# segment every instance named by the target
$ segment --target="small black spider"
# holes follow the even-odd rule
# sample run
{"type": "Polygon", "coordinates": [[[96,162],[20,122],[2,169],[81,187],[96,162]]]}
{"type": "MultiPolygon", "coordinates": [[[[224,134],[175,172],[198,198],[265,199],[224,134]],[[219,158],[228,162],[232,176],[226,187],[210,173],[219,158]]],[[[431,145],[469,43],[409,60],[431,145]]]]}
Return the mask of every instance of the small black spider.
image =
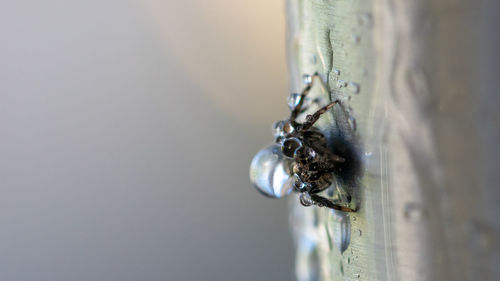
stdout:
{"type": "Polygon", "coordinates": [[[326,89],[326,86],[317,73],[306,80],[306,86],[300,95],[292,96],[292,102],[290,106],[291,113],[288,119],[276,122],[273,126],[275,141],[272,145],[259,151],[252,161],[250,168],[250,177],[257,190],[269,197],[278,198],[286,196],[293,190],[300,192],[300,203],[305,206],[317,205],[347,212],[356,211],[336,201],[324,197],[318,194],[326,189],[333,183],[335,167],[340,163],[345,162],[344,158],[334,154],[328,147],[326,138],[318,129],[313,126],[320,117],[329,109],[340,103],[338,99],[331,102],[314,113],[306,116],[305,122],[299,124],[296,120],[299,114],[306,110],[303,108],[305,98],[313,86],[314,78],[318,78],[326,89]]]}

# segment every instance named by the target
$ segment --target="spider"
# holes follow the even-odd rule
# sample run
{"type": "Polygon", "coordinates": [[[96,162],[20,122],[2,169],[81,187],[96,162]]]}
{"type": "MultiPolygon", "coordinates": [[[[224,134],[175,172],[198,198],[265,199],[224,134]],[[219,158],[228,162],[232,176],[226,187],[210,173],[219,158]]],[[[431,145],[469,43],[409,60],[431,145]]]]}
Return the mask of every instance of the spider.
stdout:
{"type": "Polygon", "coordinates": [[[318,78],[325,89],[327,88],[317,72],[306,80],[306,86],[300,95],[296,96],[295,102],[290,106],[291,113],[289,118],[274,123],[273,130],[275,139],[274,143],[258,152],[251,162],[250,171],[250,179],[259,192],[269,197],[278,198],[286,196],[293,190],[301,193],[299,199],[301,204],[305,206],[316,205],[346,212],[356,211],[335,200],[326,198],[318,194],[326,189],[333,183],[335,166],[346,161],[345,159],[335,154],[328,148],[326,138],[318,129],[313,126],[323,114],[340,102],[336,100],[327,104],[312,114],[306,116],[305,122],[301,123],[297,122],[297,117],[305,110],[304,101],[306,96],[313,86],[314,78],[318,78]]]}

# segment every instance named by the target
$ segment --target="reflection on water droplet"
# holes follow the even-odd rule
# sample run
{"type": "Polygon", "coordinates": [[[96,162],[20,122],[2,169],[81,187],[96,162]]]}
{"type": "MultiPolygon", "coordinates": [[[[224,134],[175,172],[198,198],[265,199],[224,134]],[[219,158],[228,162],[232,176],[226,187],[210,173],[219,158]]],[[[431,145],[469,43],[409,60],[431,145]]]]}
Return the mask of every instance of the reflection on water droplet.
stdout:
{"type": "Polygon", "coordinates": [[[360,90],[360,85],[356,82],[350,82],[349,84],[349,88],[351,92],[355,94],[359,94],[360,90]]]}
{"type": "Polygon", "coordinates": [[[343,80],[338,80],[340,81],[337,81],[336,87],[338,88],[342,88],[347,86],[347,82],[343,80]]]}
{"type": "Polygon", "coordinates": [[[373,154],[373,152],[365,152],[365,154],[364,154],[366,158],[368,158],[372,156],[373,154]]]}
{"type": "Polygon", "coordinates": [[[405,207],[404,214],[405,218],[409,221],[416,222],[421,220],[426,216],[425,211],[422,205],[418,203],[414,202],[408,202],[405,207]]]}

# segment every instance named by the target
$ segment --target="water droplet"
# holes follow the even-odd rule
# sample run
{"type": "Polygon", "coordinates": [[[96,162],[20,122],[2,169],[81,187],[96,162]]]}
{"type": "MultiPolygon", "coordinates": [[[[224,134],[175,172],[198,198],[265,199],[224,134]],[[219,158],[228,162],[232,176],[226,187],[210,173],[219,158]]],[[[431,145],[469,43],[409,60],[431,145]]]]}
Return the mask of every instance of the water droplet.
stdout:
{"type": "Polygon", "coordinates": [[[358,16],[358,24],[362,26],[364,26],[371,27],[373,24],[373,16],[369,13],[365,13],[358,16]]]}
{"type": "Polygon", "coordinates": [[[368,158],[372,156],[373,156],[373,152],[365,152],[364,155],[367,159],[368,158]]]}
{"type": "Polygon", "coordinates": [[[285,158],[281,151],[279,144],[273,144],[258,152],[251,162],[250,169],[250,179],[258,191],[270,197],[279,198],[286,196],[292,191],[289,186],[285,186],[285,182],[289,179],[290,175],[289,168],[291,164],[291,161],[285,158]]]}
{"type": "Polygon", "coordinates": [[[336,86],[338,88],[342,88],[347,86],[347,82],[343,80],[338,80],[336,86]]]}
{"type": "Polygon", "coordinates": [[[357,127],[357,125],[356,118],[354,116],[350,115],[348,120],[352,130],[355,131],[356,131],[357,127]]]}
{"type": "Polygon", "coordinates": [[[293,187],[296,191],[300,192],[304,192],[307,187],[307,186],[304,182],[303,183],[301,179],[295,174],[290,177],[290,181],[292,181],[293,185],[293,187]]]}
{"type": "Polygon", "coordinates": [[[312,76],[308,74],[304,74],[306,75],[303,75],[303,80],[304,84],[308,85],[312,83],[312,76]]]}
{"type": "Polygon", "coordinates": [[[356,278],[359,278],[361,276],[359,275],[361,274],[358,273],[354,274],[355,279],[356,278]]]}
{"type": "Polygon", "coordinates": [[[301,95],[297,93],[293,93],[288,97],[288,101],[287,101],[289,109],[292,110],[299,104],[301,99],[301,95]]]}
{"type": "Polygon", "coordinates": [[[359,44],[360,40],[361,42],[361,37],[359,35],[355,34],[354,33],[351,37],[352,40],[354,44],[359,44]]]}
{"type": "Polygon", "coordinates": [[[273,123],[272,128],[273,135],[275,138],[282,137],[285,135],[284,132],[285,121],[281,120],[273,123]]]}
{"type": "Polygon", "coordinates": [[[360,228],[358,231],[358,235],[361,236],[362,236],[362,231],[360,228]]]}
{"type": "Polygon", "coordinates": [[[317,56],[315,54],[311,54],[313,55],[310,55],[309,59],[309,63],[315,65],[317,62],[317,56]]]}
{"type": "Polygon", "coordinates": [[[336,68],[333,70],[334,74],[338,75],[336,76],[340,75],[340,70],[336,68]]]}
{"type": "Polygon", "coordinates": [[[405,207],[404,214],[405,218],[409,221],[416,222],[422,220],[425,215],[425,211],[421,204],[414,202],[408,202],[405,207]]]}
{"type": "Polygon", "coordinates": [[[350,82],[349,84],[349,88],[351,92],[355,94],[359,94],[360,90],[360,85],[356,82],[350,82]]]}
{"type": "Polygon", "coordinates": [[[314,204],[314,202],[311,197],[309,193],[307,192],[305,192],[301,194],[299,198],[300,202],[303,206],[310,206],[314,204]]]}
{"type": "Polygon", "coordinates": [[[332,238],[332,242],[335,247],[341,254],[346,251],[350,243],[351,229],[351,225],[349,216],[342,212],[331,210],[330,214],[330,218],[328,222],[328,230],[332,238]]]}

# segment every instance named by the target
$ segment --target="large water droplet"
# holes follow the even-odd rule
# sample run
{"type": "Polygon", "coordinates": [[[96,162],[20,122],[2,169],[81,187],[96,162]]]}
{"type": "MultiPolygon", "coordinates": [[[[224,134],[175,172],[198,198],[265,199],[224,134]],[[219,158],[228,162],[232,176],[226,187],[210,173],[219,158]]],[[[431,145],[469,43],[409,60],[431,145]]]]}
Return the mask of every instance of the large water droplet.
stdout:
{"type": "Polygon", "coordinates": [[[275,198],[280,198],[289,194],[292,190],[294,186],[285,185],[285,183],[289,178],[291,174],[290,168],[291,164],[291,160],[285,158],[281,151],[281,147],[277,144],[273,144],[258,152],[256,156],[253,159],[250,166],[250,179],[257,189],[257,190],[267,196],[275,198]]]}

